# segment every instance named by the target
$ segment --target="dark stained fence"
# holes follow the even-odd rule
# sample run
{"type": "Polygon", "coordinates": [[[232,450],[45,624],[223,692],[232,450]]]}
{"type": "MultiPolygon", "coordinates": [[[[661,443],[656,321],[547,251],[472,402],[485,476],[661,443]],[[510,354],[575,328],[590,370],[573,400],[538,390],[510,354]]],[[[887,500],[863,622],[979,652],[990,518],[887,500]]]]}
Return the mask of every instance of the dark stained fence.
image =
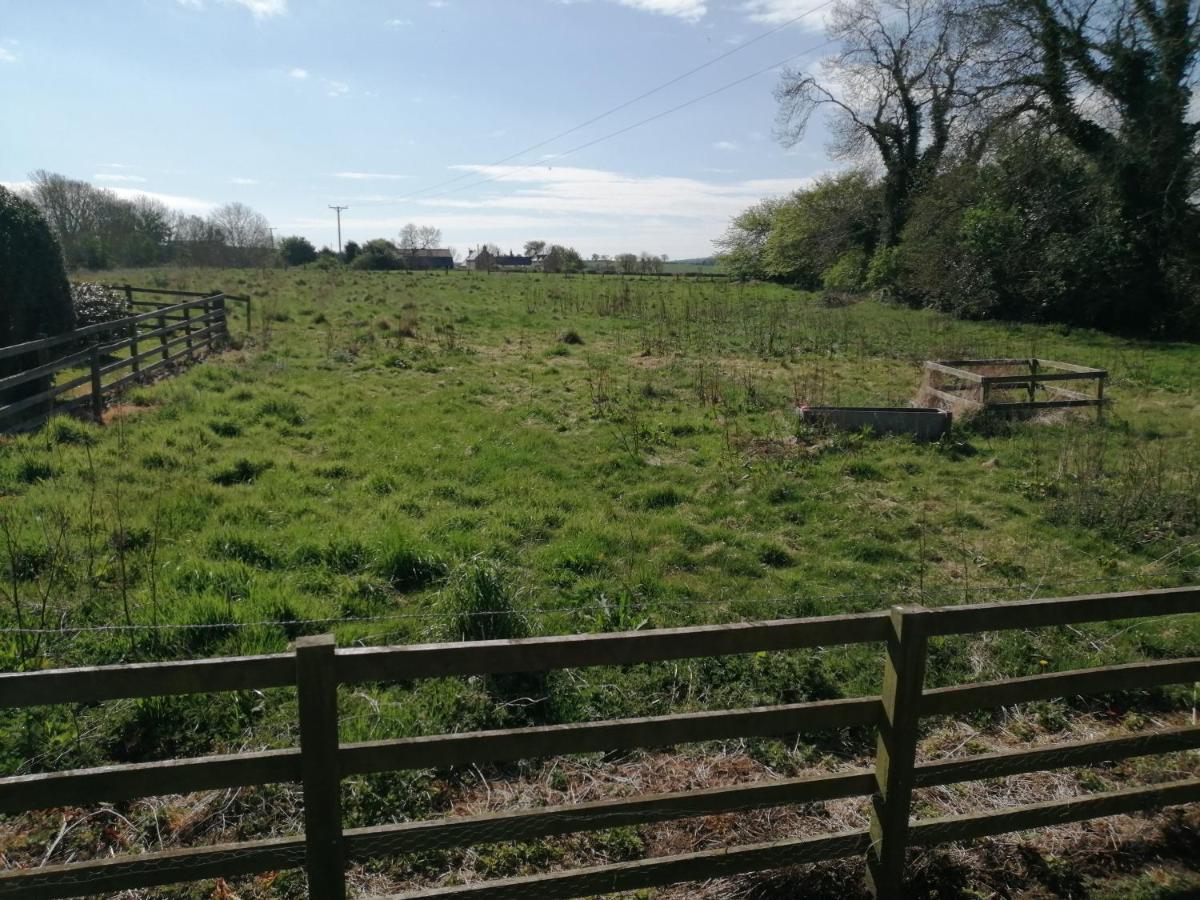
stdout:
{"type": "Polygon", "coordinates": [[[106,400],[132,385],[144,381],[167,367],[197,360],[201,354],[208,354],[229,338],[227,308],[229,301],[244,302],[249,323],[250,299],[214,292],[161,291],[123,286],[131,310],[153,307],[151,311],[137,312],[131,316],[16,345],[0,347],[0,360],[13,358],[37,360],[35,365],[0,380],[0,399],[11,389],[49,378],[52,386],[11,402],[0,401],[0,430],[25,430],[36,426],[54,414],[82,409],[99,419],[106,400]],[[132,300],[134,294],[162,294],[173,298],[169,304],[132,300]]]}
{"type": "Polygon", "coordinates": [[[311,898],[344,898],[347,861],[853,797],[873,797],[870,828],[417,892],[404,897],[565,898],[647,888],[866,854],[870,883],[879,897],[901,897],[906,849],[1200,801],[1200,778],[984,812],[912,821],[913,789],[1200,748],[1200,727],[1161,729],[1148,733],[928,762],[915,758],[920,719],[1036,700],[1200,681],[1200,658],[1137,663],[925,690],[926,643],[938,636],[1200,612],[1200,588],[1175,589],[927,609],[913,606],[857,615],[606,634],[338,650],[329,636],[303,638],[286,654],[0,674],[0,708],[292,686],[297,689],[300,748],[0,778],[0,813],[280,782],[301,783],[305,798],[305,834],[217,846],[160,852],[0,873],[0,898],[57,898],[305,867],[311,898]],[[572,724],[338,744],[337,685],[612,665],[862,643],[884,644],[885,674],[881,696],[572,724]],[[339,803],[342,778],[369,773],[800,732],[846,726],[874,726],[879,734],[875,767],[838,774],[344,830],[339,803]]]}

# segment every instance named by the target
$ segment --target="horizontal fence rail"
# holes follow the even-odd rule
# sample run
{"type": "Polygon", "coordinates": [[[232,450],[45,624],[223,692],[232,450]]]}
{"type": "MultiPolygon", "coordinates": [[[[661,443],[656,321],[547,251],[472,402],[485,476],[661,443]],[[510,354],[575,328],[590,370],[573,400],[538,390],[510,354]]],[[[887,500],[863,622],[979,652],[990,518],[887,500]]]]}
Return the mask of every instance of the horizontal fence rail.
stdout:
{"type": "Polygon", "coordinates": [[[926,690],[924,684],[927,641],[936,636],[1200,613],[1200,588],[1182,588],[928,609],[912,606],[866,614],[638,632],[338,650],[330,636],[301,638],[287,654],[0,674],[0,708],[253,689],[295,688],[300,726],[300,747],[0,778],[0,814],[282,782],[303,786],[306,831],[277,838],[0,872],[0,898],[67,897],[304,867],[314,899],[344,898],[347,863],[381,857],[850,798],[872,798],[871,826],[865,829],[421,891],[402,897],[563,898],[641,889],[866,854],[869,884],[879,897],[902,897],[906,849],[1199,802],[1200,778],[962,815],[912,820],[912,795],[916,789],[1200,749],[1200,727],[1194,726],[945,759],[917,760],[916,745],[920,719],[1052,698],[1097,694],[1200,681],[1200,658],[1142,662],[926,690]],[[883,645],[884,675],[882,695],[761,707],[349,743],[338,742],[338,685],[644,663],[863,643],[883,645]],[[663,747],[705,741],[852,728],[873,728],[879,737],[875,768],[679,792],[344,829],[339,805],[342,779],[376,772],[457,766],[577,753],[663,747]]]}
{"type": "Polygon", "coordinates": [[[129,316],[14,345],[0,347],[0,362],[9,361],[4,368],[20,370],[0,378],[0,430],[29,429],[58,413],[84,409],[99,420],[106,398],[167,368],[195,361],[229,339],[227,305],[230,300],[244,303],[249,324],[251,299],[214,292],[165,291],[127,286],[105,286],[125,293],[129,316]],[[170,303],[133,300],[133,294],[162,294],[173,298],[170,303]],[[41,380],[41,388],[28,395],[28,388],[13,395],[14,390],[41,380]],[[77,373],[63,382],[56,379],[62,373],[77,373]],[[152,311],[136,312],[150,306],[152,311]]]}

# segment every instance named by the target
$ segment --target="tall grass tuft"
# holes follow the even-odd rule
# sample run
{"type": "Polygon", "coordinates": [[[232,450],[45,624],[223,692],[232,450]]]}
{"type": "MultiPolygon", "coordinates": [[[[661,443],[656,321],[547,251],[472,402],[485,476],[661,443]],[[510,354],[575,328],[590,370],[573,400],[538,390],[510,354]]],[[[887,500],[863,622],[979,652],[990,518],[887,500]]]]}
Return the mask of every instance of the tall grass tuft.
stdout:
{"type": "Polygon", "coordinates": [[[510,584],[511,576],[494,561],[475,557],[460,566],[452,575],[443,593],[443,603],[449,619],[447,638],[451,640],[472,641],[522,638],[529,635],[528,623],[517,607],[516,594],[510,584]]]}
{"type": "Polygon", "coordinates": [[[375,571],[399,590],[418,590],[429,586],[446,574],[446,564],[432,549],[415,539],[404,529],[390,529],[381,539],[377,548],[374,565],[375,571]]]}

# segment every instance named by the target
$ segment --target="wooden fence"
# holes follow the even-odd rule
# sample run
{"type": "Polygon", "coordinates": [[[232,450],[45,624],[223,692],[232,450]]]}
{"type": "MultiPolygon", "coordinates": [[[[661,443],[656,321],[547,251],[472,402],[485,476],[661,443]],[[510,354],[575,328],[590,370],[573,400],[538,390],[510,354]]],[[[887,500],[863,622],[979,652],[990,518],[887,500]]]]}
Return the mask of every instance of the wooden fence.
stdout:
{"type": "Polygon", "coordinates": [[[337,649],[331,636],[302,638],[289,654],[0,674],[0,708],[295,686],[297,693],[300,747],[0,779],[0,813],[284,782],[300,783],[304,793],[304,834],[231,844],[133,855],[0,873],[0,898],[49,898],[113,892],[175,882],[305,867],[311,898],[344,898],[346,865],[353,860],[853,797],[873,797],[871,828],[417,892],[405,897],[560,898],[632,890],[866,854],[870,881],[879,897],[902,896],[906,849],[1200,801],[1200,778],[957,816],[910,821],[913,789],[1200,748],[1200,727],[1172,728],[1126,736],[924,762],[915,757],[920,719],[1042,700],[1200,681],[1200,658],[1151,661],[925,690],[926,645],[931,637],[1200,612],[1200,587],[926,609],[906,605],[884,612],[757,623],[484,642],[337,649]],[[588,667],[865,643],[885,645],[883,695],[765,707],[339,744],[338,685],[588,667]],[[876,727],[879,739],[874,769],[569,805],[344,830],[340,806],[341,779],[365,774],[821,730],[850,726],[876,727]]]}
{"type": "Polygon", "coordinates": [[[941,406],[957,413],[975,411],[1036,413],[1045,411],[1089,407],[1096,408],[1098,418],[1102,415],[1105,402],[1104,391],[1107,374],[1106,370],[1032,357],[1027,358],[971,359],[925,361],[923,365],[922,401],[941,406]]]}
{"type": "Polygon", "coordinates": [[[0,360],[25,360],[24,370],[0,379],[0,398],[8,390],[39,379],[51,379],[51,387],[0,406],[0,430],[28,429],[57,413],[83,408],[99,420],[106,398],[166,367],[198,358],[199,353],[209,353],[228,337],[227,302],[244,302],[248,324],[251,300],[218,292],[163,291],[129,286],[109,287],[124,292],[129,309],[153,307],[148,311],[20,344],[0,347],[0,360]],[[134,295],[154,294],[174,298],[168,303],[134,299],[134,295]],[[75,374],[56,384],[61,373],[75,374]]]}

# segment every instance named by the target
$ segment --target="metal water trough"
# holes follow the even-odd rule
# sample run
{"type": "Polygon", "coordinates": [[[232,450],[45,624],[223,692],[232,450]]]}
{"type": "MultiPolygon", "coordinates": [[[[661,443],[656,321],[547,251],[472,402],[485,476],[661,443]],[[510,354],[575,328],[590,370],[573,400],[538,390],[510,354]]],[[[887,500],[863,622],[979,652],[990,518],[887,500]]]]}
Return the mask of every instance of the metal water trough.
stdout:
{"type": "Polygon", "coordinates": [[[802,421],[822,427],[848,431],[859,431],[866,429],[877,435],[909,435],[922,442],[935,441],[950,430],[952,415],[948,411],[930,407],[842,407],[815,406],[800,408],[799,413],[802,421]]]}

